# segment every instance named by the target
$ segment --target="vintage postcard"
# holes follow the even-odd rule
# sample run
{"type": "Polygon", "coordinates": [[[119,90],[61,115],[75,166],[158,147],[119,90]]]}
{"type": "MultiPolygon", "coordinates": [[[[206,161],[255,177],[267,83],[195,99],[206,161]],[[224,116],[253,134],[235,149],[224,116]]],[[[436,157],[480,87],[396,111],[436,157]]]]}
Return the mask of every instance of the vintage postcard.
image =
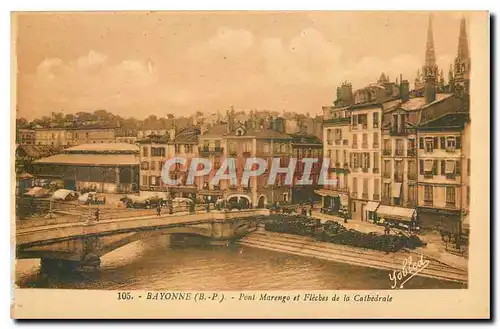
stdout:
{"type": "Polygon", "coordinates": [[[12,12],[12,257],[12,318],[490,318],[489,89],[489,12],[455,11],[426,12],[352,11],[240,12],[137,11],[131,12],[12,12]]]}

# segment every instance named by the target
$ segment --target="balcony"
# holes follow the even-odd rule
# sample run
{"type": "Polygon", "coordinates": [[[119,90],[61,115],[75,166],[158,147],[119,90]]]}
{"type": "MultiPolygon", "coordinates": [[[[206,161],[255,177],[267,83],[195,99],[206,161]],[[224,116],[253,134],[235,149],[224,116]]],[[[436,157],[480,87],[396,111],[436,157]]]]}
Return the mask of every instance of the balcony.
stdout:
{"type": "Polygon", "coordinates": [[[348,140],[346,139],[344,140],[343,141],[343,145],[346,145],[347,147],[348,143],[348,140]]]}
{"type": "Polygon", "coordinates": [[[368,148],[368,144],[369,143],[366,142],[362,143],[362,147],[363,149],[367,149],[368,148]]]}
{"type": "Polygon", "coordinates": [[[222,154],[224,149],[221,147],[199,147],[199,154],[202,156],[207,156],[213,154],[222,154]]]}
{"type": "Polygon", "coordinates": [[[368,193],[362,193],[362,199],[368,199],[368,193]]]}
{"type": "Polygon", "coordinates": [[[378,201],[380,200],[380,194],[373,194],[373,200],[378,201]]]}
{"type": "Polygon", "coordinates": [[[388,155],[388,156],[392,155],[392,149],[384,149],[382,152],[383,155],[388,155]]]}
{"type": "Polygon", "coordinates": [[[396,130],[392,128],[391,128],[389,133],[390,133],[391,136],[407,136],[408,134],[408,132],[404,129],[400,129],[396,130]]]}
{"type": "Polygon", "coordinates": [[[369,168],[365,167],[363,167],[362,170],[363,173],[368,173],[369,172],[369,168]]]}
{"type": "Polygon", "coordinates": [[[376,149],[374,148],[379,148],[379,144],[377,143],[373,143],[373,148],[376,149]]]}
{"type": "Polygon", "coordinates": [[[454,201],[446,201],[445,207],[449,209],[453,209],[456,208],[456,202],[454,201]]]}
{"type": "Polygon", "coordinates": [[[417,153],[416,149],[414,148],[410,149],[408,149],[407,152],[407,156],[411,157],[415,157],[417,153]]]}
{"type": "Polygon", "coordinates": [[[424,200],[424,206],[433,206],[433,201],[431,200],[424,200]]]}
{"type": "Polygon", "coordinates": [[[450,173],[452,174],[448,174],[444,175],[446,176],[446,179],[451,180],[455,180],[456,178],[456,174],[454,173],[450,173]]]}
{"type": "Polygon", "coordinates": [[[386,196],[382,196],[381,204],[382,203],[386,205],[391,205],[391,198],[386,196]]]}
{"type": "Polygon", "coordinates": [[[391,176],[391,172],[389,171],[387,171],[383,173],[383,178],[391,179],[392,178],[391,176]]]}
{"type": "Polygon", "coordinates": [[[380,173],[380,172],[379,168],[373,168],[373,173],[380,173]]]}
{"type": "Polygon", "coordinates": [[[404,156],[404,149],[396,149],[395,152],[395,156],[400,156],[400,157],[404,156]]]}
{"type": "Polygon", "coordinates": [[[415,173],[408,173],[408,180],[416,181],[417,179],[417,174],[415,173]]]}
{"type": "Polygon", "coordinates": [[[395,173],[394,177],[394,181],[397,182],[401,183],[402,181],[403,183],[403,174],[401,173],[395,173]]]}

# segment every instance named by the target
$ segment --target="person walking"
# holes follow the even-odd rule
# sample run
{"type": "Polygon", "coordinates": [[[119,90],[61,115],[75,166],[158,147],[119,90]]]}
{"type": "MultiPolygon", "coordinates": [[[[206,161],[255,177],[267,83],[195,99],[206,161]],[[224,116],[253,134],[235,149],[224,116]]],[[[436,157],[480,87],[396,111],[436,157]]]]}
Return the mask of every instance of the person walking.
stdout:
{"type": "Polygon", "coordinates": [[[312,217],[312,203],[309,207],[309,216],[312,217]]]}
{"type": "Polygon", "coordinates": [[[157,209],[157,217],[161,216],[161,204],[158,204],[157,209]]]}
{"type": "Polygon", "coordinates": [[[95,212],[95,221],[99,221],[99,217],[100,213],[99,209],[97,208],[95,212]]]}

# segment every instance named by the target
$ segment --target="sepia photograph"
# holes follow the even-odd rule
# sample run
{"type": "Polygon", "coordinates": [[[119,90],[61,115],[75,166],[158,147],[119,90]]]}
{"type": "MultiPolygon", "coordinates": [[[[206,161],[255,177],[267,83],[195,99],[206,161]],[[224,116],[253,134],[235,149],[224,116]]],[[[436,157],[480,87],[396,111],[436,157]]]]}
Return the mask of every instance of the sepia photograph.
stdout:
{"type": "MultiPolygon", "coordinates": [[[[471,284],[470,263],[477,238],[488,240],[489,213],[481,214],[471,200],[482,198],[481,182],[470,171],[489,163],[489,150],[473,158],[471,150],[486,142],[474,136],[472,122],[488,129],[489,107],[477,106],[476,99],[488,100],[488,81],[475,81],[474,67],[482,65],[489,49],[475,49],[473,27],[488,34],[488,12],[457,11],[290,11],[141,11],[137,12],[12,12],[14,110],[12,189],[13,286],[16,292],[99,291],[125,303],[138,301],[208,299],[224,301],[293,303],[295,296],[275,292],[298,292],[296,302],[336,302],[336,291],[351,291],[350,302],[392,302],[394,291],[467,291],[471,284]]],[[[484,256],[482,270],[489,273],[489,254],[484,256]]]]}

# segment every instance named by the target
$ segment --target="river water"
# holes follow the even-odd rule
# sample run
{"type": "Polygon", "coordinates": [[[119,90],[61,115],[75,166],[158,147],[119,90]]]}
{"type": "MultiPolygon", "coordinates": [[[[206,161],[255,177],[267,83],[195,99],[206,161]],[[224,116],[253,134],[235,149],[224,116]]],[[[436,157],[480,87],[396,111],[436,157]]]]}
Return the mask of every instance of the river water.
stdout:
{"type": "MultiPolygon", "coordinates": [[[[16,284],[21,287],[33,288],[97,289],[158,290],[302,290],[381,289],[390,289],[391,282],[386,271],[349,265],[265,250],[234,245],[219,247],[169,247],[165,241],[158,239],[135,242],[114,251],[102,257],[100,274],[93,278],[83,279],[75,276],[44,279],[39,275],[39,260],[19,260],[16,265],[16,284]]],[[[405,289],[448,289],[465,288],[462,284],[419,277],[414,277],[405,285],[405,289]]]]}

